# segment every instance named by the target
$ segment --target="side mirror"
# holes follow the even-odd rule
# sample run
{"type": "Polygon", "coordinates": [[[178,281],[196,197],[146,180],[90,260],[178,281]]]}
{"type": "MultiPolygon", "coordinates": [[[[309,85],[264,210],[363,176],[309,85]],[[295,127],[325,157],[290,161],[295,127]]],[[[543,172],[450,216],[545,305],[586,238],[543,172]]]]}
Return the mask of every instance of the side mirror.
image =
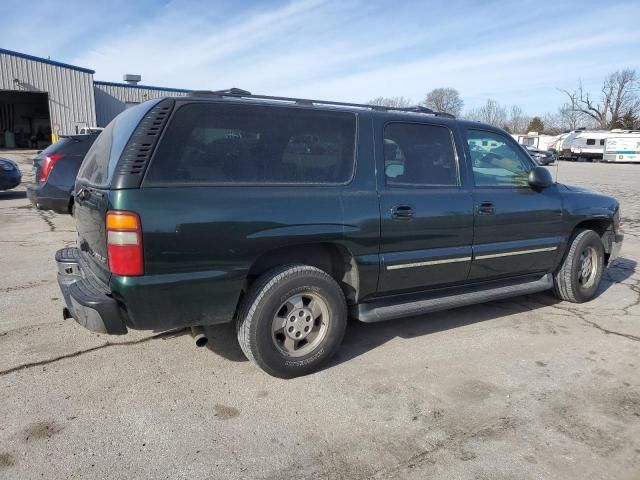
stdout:
{"type": "Polygon", "coordinates": [[[554,182],[551,174],[547,168],[540,166],[535,166],[530,172],[528,178],[528,182],[531,187],[535,189],[543,189],[552,186],[554,182]]]}

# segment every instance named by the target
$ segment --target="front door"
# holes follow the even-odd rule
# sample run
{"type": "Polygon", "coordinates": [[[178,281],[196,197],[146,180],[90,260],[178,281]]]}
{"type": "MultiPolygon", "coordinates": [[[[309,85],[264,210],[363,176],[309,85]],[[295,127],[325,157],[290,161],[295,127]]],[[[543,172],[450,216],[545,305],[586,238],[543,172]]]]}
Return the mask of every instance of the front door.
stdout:
{"type": "Polygon", "coordinates": [[[473,198],[475,209],[475,221],[473,247],[473,261],[469,276],[470,281],[489,279],[548,271],[556,262],[562,242],[562,201],[556,185],[542,190],[534,190],[528,184],[528,174],[535,165],[522,148],[509,137],[500,133],[478,129],[466,129],[466,137],[469,155],[471,161],[474,181],[473,198]]]}
{"type": "Polygon", "coordinates": [[[465,181],[465,175],[460,174],[463,170],[456,152],[461,151],[462,145],[456,146],[453,133],[446,124],[392,122],[380,127],[383,134],[382,148],[384,164],[378,163],[384,173],[380,186],[381,230],[381,266],[378,289],[379,293],[391,293],[425,289],[466,281],[471,263],[471,246],[473,230],[473,207],[471,191],[465,181]]]}

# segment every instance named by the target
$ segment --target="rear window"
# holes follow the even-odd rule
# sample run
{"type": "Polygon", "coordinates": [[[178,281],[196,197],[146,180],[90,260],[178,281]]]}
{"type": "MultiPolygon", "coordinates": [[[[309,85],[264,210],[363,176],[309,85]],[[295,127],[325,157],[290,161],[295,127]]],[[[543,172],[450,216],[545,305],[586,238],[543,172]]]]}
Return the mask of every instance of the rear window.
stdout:
{"type": "Polygon", "coordinates": [[[40,152],[39,156],[43,157],[52,154],[50,153],[54,153],[63,146],[70,142],[71,140],[67,137],[63,137],[56,142],[50,145],[46,148],[40,152]]]}
{"type": "Polygon", "coordinates": [[[125,110],[110,122],[97,138],[85,156],[78,174],[78,178],[90,185],[98,187],[108,187],[121,154],[133,132],[144,116],[161,99],[156,99],[125,110]]]}
{"type": "Polygon", "coordinates": [[[305,184],[337,184],[349,181],[354,169],[356,123],[355,114],[283,107],[229,104],[194,103],[185,105],[176,111],[159,145],[145,180],[145,185],[178,183],[197,184],[270,183],[305,184]]]}

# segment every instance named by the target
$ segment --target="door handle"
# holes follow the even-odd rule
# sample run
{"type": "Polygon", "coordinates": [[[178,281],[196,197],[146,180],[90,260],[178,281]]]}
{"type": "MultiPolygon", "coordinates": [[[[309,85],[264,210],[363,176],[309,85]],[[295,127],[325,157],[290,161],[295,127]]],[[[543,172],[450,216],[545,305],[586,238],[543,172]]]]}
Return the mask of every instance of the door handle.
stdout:
{"type": "Polygon", "coordinates": [[[495,213],[495,208],[492,202],[484,201],[477,206],[477,213],[480,215],[494,215],[495,213]]]}
{"type": "Polygon", "coordinates": [[[391,214],[393,218],[398,219],[412,219],[414,215],[414,211],[412,207],[408,205],[399,205],[391,208],[391,214]]]}

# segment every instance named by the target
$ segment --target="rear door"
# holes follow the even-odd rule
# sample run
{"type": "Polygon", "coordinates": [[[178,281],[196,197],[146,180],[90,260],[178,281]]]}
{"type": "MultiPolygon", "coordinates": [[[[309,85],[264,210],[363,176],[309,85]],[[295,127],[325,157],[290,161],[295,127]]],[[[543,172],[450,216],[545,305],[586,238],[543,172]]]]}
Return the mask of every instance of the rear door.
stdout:
{"type": "Polygon", "coordinates": [[[484,280],[546,271],[554,265],[562,239],[562,201],[556,185],[542,190],[534,190],[528,184],[528,174],[534,166],[533,162],[509,136],[494,131],[467,128],[466,133],[467,147],[472,166],[474,186],[473,195],[475,221],[473,247],[474,257],[469,276],[470,281],[484,280]]]}
{"type": "Polygon", "coordinates": [[[379,189],[381,216],[381,266],[378,292],[385,293],[419,290],[465,281],[469,272],[473,229],[473,206],[471,192],[463,175],[465,171],[456,152],[461,151],[461,145],[457,145],[454,134],[448,123],[425,123],[392,122],[379,126],[382,140],[378,147],[382,153],[378,169],[383,172],[379,189]]]}

